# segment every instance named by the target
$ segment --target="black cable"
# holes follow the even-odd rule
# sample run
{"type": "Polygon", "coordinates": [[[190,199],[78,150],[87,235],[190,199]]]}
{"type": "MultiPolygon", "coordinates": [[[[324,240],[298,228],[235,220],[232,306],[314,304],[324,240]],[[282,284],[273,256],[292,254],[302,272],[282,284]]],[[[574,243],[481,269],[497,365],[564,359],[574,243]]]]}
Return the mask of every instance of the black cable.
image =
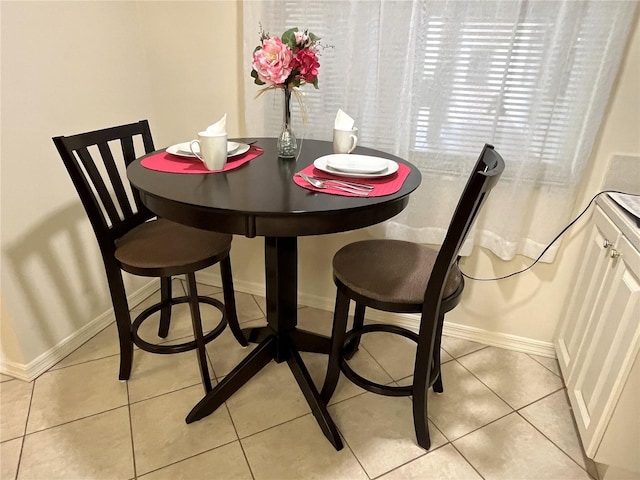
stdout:
{"type": "Polygon", "coordinates": [[[540,255],[536,258],[532,264],[523,269],[503,276],[492,278],[478,278],[470,276],[461,271],[462,276],[468,279],[476,281],[494,281],[506,279],[525,272],[532,268],[544,255],[553,244],[571,227],[584,215],[598,196],[607,193],[614,193],[637,196],[639,195],[616,190],[604,190],[599,192],[594,196],[592,198],[580,214],[559,232],[556,236],[543,250],[540,255]]]}

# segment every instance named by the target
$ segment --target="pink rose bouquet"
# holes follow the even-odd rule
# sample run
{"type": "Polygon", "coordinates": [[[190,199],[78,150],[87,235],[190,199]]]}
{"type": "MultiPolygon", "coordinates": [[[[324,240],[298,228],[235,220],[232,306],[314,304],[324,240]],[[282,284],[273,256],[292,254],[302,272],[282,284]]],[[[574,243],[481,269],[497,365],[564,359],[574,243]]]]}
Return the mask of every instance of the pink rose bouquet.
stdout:
{"type": "Polygon", "coordinates": [[[254,79],[254,83],[258,85],[267,85],[272,88],[285,87],[290,88],[303,86],[308,83],[318,89],[318,70],[320,66],[318,59],[318,44],[319,38],[307,30],[299,31],[296,27],[288,30],[280,37],[272,37],[267,33],[260,31],[260,37],[261,43],[254,49],[251,75],[254,79]]]}

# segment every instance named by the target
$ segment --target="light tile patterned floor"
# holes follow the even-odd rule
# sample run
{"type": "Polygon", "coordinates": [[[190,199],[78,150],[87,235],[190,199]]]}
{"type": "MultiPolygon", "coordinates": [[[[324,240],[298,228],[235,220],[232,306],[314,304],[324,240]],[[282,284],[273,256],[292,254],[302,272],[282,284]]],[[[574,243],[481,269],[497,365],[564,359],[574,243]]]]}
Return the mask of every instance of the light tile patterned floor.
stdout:
{"type": "MultiPolygon", "coordinates": [[[[132,377],[128,382],[118,382],[118,347],[113,324],[30,384],[2,376],[0,385],[1,409],[1,479],[49,480],[54,479],[254,479],[259,480],[312,479],[589,479],[593,464],[584,460],[556,361],[449,337],[443,339],[443,361],[444,395],[429,394],[429,414],[433,448],[427,453],[415,444],[410,399],[384,397],[365,392],[342,377],[329,407],[346,445],[337,453],[322,434],[286,363],[268,365],[213,415],[187,426],[183,418],[203,394],[194,352],[165,356],[135,350],[132,377]]],[[[371,334],[363,339],[361,351],[352,360],[355,370],[379,382],[403,384],[410,380],[412,344],[408,340],[383,334],[371,334]]],[[[240,348],[228,330],[207,346],[215,382],[224,376],[254,347],[240,348]]],[[[237,293],[237,307],[243,327],[264,324],[264,298],[237,293]]],[[[326,334],[330,331],[331,313],[302,306],[299,310],[300,326],[326,334]]],[[[189,309],[177,308],[168,341],[177,341],[190,330],[189,309]]],[[[326,356],[304,352],[303,357],[316,384],[322,384],[326,356]]],[[[218,320],[215,310],[205,306],[202,310],[206,328],[218,320]]],[[[200,293],[221,298],[219,289],[200,284],[200,293]]],[[[153,338],[153,325],[145,324],[141,332],[153,338]]],[[[136,313],[155,299],[151,298],[132,310],[136,313]]]]}

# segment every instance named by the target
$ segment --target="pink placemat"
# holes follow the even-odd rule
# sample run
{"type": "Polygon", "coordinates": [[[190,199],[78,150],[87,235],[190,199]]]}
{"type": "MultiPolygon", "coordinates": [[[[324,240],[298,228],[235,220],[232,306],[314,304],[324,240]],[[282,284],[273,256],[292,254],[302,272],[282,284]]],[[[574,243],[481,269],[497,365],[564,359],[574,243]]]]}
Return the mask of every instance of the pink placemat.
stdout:
{"type": "Polygon", "coordinates": [[[175,155],[165,152],[161,152],[147,157],[141,160],[141,165],[148,169],[170,173],[195,174],[225,172],[239,167],[264,153],[263,149],[254,145],[245,153],[228,159],[225,167],[221,170],[209,171],[199,159],[191,157],[184,157],[175,155]]]}
{"type": "MultiPolygon", "coordinates": [[[[374,185],[374,189],[366,196],[375,197],[389,195],[399,191],[410,172],[410,168],[404,164],[398,163],[398,171],[388,176],[375,178],[348,178],[327,173],[316,168],[312,164],[304,168],[301,173],[320,178],[346,181],[374,185]]],[[[327,185],[327,188],[320,189],[312,186],[305,180],[297,175],[293,175],[293,182],[303,188],[317,192],[345,196],[362,196],[333,188],[327,185]]]]}

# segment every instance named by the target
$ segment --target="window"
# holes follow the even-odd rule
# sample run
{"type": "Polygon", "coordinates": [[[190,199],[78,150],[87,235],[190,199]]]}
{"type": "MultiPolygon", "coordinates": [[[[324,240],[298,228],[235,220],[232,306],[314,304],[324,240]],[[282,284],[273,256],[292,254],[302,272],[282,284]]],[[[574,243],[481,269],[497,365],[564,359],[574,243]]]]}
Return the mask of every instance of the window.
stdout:
{"type": "MultiPolygon", "coordinates": [[[[508,163],[504,176],[489,200],[505,202],[498,213],[479,218],[477,240],[505,259],[519,253],[535,257],[569,220],[608,101],[637,7],[636,2],[584,0],[442,1],[404,1],[372,0],[332,2],[319,0],[312,2],[263,1],[245,3],[245,32],[256,32],[248,43],[247,58],[257,43],[259,22],[275,36],[294,26],[310,29],[335,47],[322,51],[318,91],[304,87],[308,124],[303,128],[294,112],[295,132],[306,138],[330,139],[335,115],[340,107],[356,120],[361,144],[404,157],[420,168],[426,179],[403,214],[392,222],[400,237],[432,244],[441,240],[461,188],[484,143],[492,143],[508,163]],[[446,206],[442,212],[423,207],[435,203],[446,206]]],[[[273,101],[262,106],[265,125],[250,125],[251,134],[277,135],[281,119],[282,99],[274,94],[273,101]]],[[[249,86],[250,61],[246,61],[247,109],[254,108],[256,85],[249,86]]]]}

